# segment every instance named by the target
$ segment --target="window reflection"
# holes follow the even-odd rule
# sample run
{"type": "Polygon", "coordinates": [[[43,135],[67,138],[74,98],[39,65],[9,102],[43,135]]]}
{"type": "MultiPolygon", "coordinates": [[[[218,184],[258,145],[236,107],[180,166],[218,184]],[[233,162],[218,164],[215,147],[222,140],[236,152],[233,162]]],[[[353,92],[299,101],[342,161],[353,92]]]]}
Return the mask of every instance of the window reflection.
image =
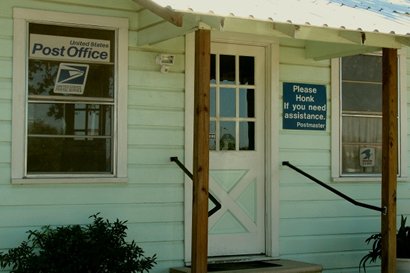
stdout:
{"type": "Polygon", "coordinates": [[[29,115],[28,126],[28,134],[45,135],[92,135],[107,136],[111,135],[111,118],[112,106],[108,105],[78,104],[51,103],[33,103],[28,106],[29,115]]]}
{"type": "Polygon", "coordinates": [[[235,126],[235,122],[220,122],[220,136],[221,134],[220,141],[220,150],[235,150],[236,148],[236,141],[235,137],[236,133],[235,126]]]}
{"type": "MultiPolygon", "coordinates": [[[[65,96],[61,94],[56,94],[53,92],[59,66],[60,62],[56,61],[42,60],[29,60],[28,80],[28,94],[32,97],[37,95],[46,96],[65,96]]],[[[110,98],[114,98],[114,68],[115,67],[103,64],[90,64],[84,92],[82,95],[70,95],[73,96],[110,98]]]]}
{"type": "Polygon", "coordinates": [[[34,172],[108,172],[112,171],[111,161],[112,157],[112,106],[108,105],[78,104],[50,103],[30,103],[28,109],[29,109],[28,132],[28,151],[27,170],[29,173],[34,172]]]}

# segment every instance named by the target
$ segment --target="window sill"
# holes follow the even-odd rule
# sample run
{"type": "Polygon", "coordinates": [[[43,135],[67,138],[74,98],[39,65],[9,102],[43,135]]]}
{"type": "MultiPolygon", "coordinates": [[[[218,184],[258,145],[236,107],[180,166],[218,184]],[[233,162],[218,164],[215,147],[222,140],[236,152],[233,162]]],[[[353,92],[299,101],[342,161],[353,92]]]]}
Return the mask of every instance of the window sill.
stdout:
{"type": "MultiPolygon", "coordinates": [[[[353,176],[349,177],[345,176],[346,177],[332,177],[332,180],[335,182],[381,182],[381,177],[379,176],[380,177],[374,176],[376,177],[362,176],[364,177],[357,176],[353,176]]],[[[406,182],[408,181],[408,177],[397,177],[397,181],[400,182],[406,182]]]]}
{"type": "Polygon", "coordinates": [[[113,183],[111,184],[125,183],[129,182],[127,177],[122,177],[118,178],[114,177],[86,177],[80,178],[82,177],[68,178],[60,178],[55,177],[51,178],[15,178],[10,181],[14,185],[21,185],[44,184],[106,184],[113,183]]]}

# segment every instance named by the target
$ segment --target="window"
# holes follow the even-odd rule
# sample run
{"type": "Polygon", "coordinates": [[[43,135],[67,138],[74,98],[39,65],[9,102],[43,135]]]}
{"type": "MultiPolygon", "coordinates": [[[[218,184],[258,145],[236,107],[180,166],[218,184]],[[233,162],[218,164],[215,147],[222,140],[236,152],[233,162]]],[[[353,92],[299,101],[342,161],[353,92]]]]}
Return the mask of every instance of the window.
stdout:
{"type": "Polygon", "coordinates": [[[109,181],[126,177],[126,91],[127,64],[125,55],[127,43],[126,33],[128,26],[127,20],[113,18],[63,14],[19,9],[14,9],[15,36],[14,43],[14,55],[13,124],[13,182],[32,181],[44,179],[51,181],[72,181],[77,178],[86,181],[109,181]],[[97,27],[86,24],[90,21],[102,23],[97,27]]]}
{"type": "MultiPolygon", "coordinates": [[[[345,57],[333,62],[333,109],[332,115],[334,124],[332,128],[333,152],[332,172],[334,177],[371,177],[380,176],[382,169],[382,59],[380,55],[357,55],[353,56],[345,57]]],[[[399,82],[400,96],[399,101],[405,101],[404,82],[399,77],[399,82]]],[[[399,127],[402,132],[404,127],[401,123],[400,117],[405,115],[406,107],[399,106],[399,127]]],[[[399,152],[399,165],[403,166],[405,159],[400,156],[401,152],[399,152]]],[[[399,168],[399,175],[403,176],[406,168],[400,167],[399,168]]],[[[399,74],[403,74],[404,66],[400,65],[399,74]]],[[[399,150],[404,150],[403,143],[399,142],[399,150]]],[[[404,60],[400,59],[398,63],[404,63],[404,60]]]]}

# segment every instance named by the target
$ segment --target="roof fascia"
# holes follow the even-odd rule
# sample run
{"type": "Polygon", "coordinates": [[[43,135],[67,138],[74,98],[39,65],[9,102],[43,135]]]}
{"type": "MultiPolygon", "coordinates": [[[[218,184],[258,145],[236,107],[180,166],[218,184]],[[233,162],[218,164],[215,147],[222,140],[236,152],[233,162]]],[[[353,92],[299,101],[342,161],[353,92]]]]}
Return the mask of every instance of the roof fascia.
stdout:
{"type": "Polygon", "coordinates": [[[163,20],[152,25],[144,27],[138,31],[138,37],[137,42],[138,46],[157,44],[166,40],[184,35],[197,29],[221,29],[223,23],[223,19],[219,17],[213,16],[201,16],[193,14],[184,14],[181,19],[182,19],[181,27],[177,27],[173,24],[166,20],[163,20]]]}
{"type": "Polygon", "coordinates": [[[154,2],[150,0],[133,0],[134,2],[143,7],[149,10],[155,14],[161,17],[165,20],[169,22],[178,27],[182,27],[182,19],[183,15],[180,13],[167,8],[162,7],[154,2]]]}
{"type": "Polygon", "coordinates": [[[322,60],[341,57],[354,55],[359,54],[375,52],[380,51],[382,47],[372,47],[360,45],[352,45],[336,43],[330,43],[314,41],[306,41],[305,46],[305,54],[306,58],[317,60],[317,61],[322,60]]]}
{"type": "Polygon", "coordinates": [[[230,18],[225,18],[223,27],[221,30],[225,32],[241,32],[251,34],[256,34],[264,36],[270,36],[272,35],[278,38],[289,38],[301,40],[322,42],[329,43],[337,43],[351,45],[363,45],[371,47],[401,48],[404,44],[409,43],[410,38],[404,37],[397,38],[397,36],[385,34],[364,32],[359,30],[357,31],[335,29],[327,27],[318,27],[305,25],[301,26],[288,23],[277,23],[265,21],[258,21],[246,19],[230,18]]]}
{"type": "Polygon", "coordinates": [[[398,42],[406,46],[410,47],[410,37],[404,37],[398,36],[400,37],[396,37],[397,42],[398,42]]]}
{"type": "MultiPolygon", "coordinates": [[[[364,32],[360,30],[355,31],[330,28],[326,26],[321,27],[306,25],[296,25],[289,23],[276,23],[272,21],[261,21],[245,18],[222,17],[211,15],[204,15],[192,13],[183,13],[175,12],[170,9],[162,7],[150,0],[133,0],[133,1],[149,10],[155,15],[159,16],[162,20],[154,24],[139,29],[138,41],[138,45],[155,44],[173,38],[184,35],[196,29],[203,28],[208,28],[228,33],[238,33],[281,38],[285,37],[294,39],[332,44],[355,45],[366,46],[370,48],[365,51],[377,48],[399,48],[410,45],[410,37],[395,36],[394,34],[383,34],[375,32],[364,32]]],[[[355,51],[365,47],[350,47],[355,51]]]]}

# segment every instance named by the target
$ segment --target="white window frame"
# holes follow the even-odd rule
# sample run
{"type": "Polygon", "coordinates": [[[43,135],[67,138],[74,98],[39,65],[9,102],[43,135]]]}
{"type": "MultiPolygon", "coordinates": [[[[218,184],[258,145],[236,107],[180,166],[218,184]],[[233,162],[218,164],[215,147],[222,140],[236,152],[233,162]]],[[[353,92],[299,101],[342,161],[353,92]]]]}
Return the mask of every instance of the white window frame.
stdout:
{"type": "Polygon", "coordinates": [[[67,13],[17,8],[13,8],[14,29],[13,48],[13,88],[12,133],[12,171],[11,180],[12,184],[51,183],[93,183],[116,182],[127,182],[127,110],[128,76],[128,19],[112,17],[67,13]],[[27,62],[28,26],[31,22],[44,24],[72,26],[116,30],[116,80],[115,84],[116,94],[114,120],[114,135],[113,164],[114,170],[113,174],[77,175],[72,174],[36,176],[28,177],[26,173],[26,159],[25,148],[27,141],[26,125],[27,113],[27,62]]]}
{"type": "MultiPolygon", "coordinates": [[[[331,138],[332,142],[331,153],[332,151],[331,164],[332,177],[334,181],[344,181],[348,182],[361,181],[381,181],[381,175],[351,174],[347,175],[343,175],[341,169],[341,97],[341,79],[340,58],[332,59],[331,66],[331,81],[332,85],[331,89],[332,95],[332,125],[331,138]]],[[[399,142],[399,158],[398,167],[399,169],[398,180],[405,180],[407,177],[407,109],[407,85],[406,50],[398,50],[399,64],[399,77],[398,81],[399,89],[399,142]]]]}

